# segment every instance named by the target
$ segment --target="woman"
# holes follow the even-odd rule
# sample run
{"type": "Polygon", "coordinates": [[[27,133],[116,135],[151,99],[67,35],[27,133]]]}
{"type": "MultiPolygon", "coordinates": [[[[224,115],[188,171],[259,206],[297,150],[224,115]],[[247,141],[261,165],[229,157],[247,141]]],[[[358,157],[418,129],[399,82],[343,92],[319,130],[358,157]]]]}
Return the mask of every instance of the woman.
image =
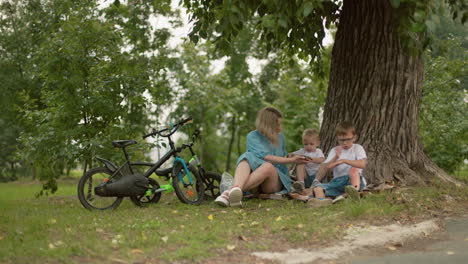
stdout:
{"type": "Polygon", "coordinates": [[[286,158],[285,140],[282,132],[282,116],[280,111],[272,107],[265,107],[258,112],[256,123],[256,130],[250,132],[247,136],[247,151],[238,158],[234,179],[234,185],[229,189],[222,193],[214,202],[225,207],[230,206],[234,207],[241,206],[243,191],[249,191],[255,188],[259,187],[260,192],[270,194],[279,192],[286,193],[290,191],[291,186],[291,182],[286,165],[288,163],[296,163],[303,164],[307,162],[303,156],[295,156],[286,158]]]}

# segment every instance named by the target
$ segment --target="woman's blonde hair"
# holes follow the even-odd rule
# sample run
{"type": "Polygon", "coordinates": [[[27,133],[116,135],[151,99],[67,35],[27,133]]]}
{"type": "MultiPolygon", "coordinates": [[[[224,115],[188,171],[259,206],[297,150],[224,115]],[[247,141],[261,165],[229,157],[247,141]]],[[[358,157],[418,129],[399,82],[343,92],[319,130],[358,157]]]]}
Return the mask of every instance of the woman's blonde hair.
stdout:
{"type": "Polygon", "coordinates": [[[256,122],[256,126],[257,130],[270,140],[274,145],[278,145],[279,140],[278,129],[278,119],[283,117],[282,116],[281,112],[275,108],[271,107],[265,107],[259,111],[257,115],[256,122]]]}

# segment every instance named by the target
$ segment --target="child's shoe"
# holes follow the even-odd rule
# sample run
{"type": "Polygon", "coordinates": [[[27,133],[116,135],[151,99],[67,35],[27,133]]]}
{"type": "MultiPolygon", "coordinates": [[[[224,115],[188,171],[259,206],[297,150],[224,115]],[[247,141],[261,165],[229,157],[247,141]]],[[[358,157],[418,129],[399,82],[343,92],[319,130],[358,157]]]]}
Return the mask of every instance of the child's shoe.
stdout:
{"type": "Polygon", "coordinates": [[[343,194],[338,196],[333,199],[332,202],[334,204],[341,201],[346,200],[344,199],[348,196],[347,195],[346,193],[343,194]]]}
{"type": "Polygon", "coordinates": [[[307,203],[310,206],[315,208],[318,207],[328,206],[332,204],[332,200],[331,199],[323,198],[310,198],[307,203]]]}
{"type": "Polygon", "coordinates": [[[228,207],[229,205],[229,190],[227,190],[225,191],[215,199],[215,203],[223,207],[228,207]]]}
{"type": "Polygon", "coordinates": [[[350,185],[346,186],[345,187],[345,192],[349,198],[351,198],[353,200],[358,200],[360,199],[360,195],[357,189],[350,185]]]}
{"type": "Polygon", "coordinates": [[[305,188],[304,182],[300,181],[295,181],[292,185],[292,186],[296,192],[301,193],[305,188]]]}
{"type": "Polygon", "coordinates": [[[230,207],[241,207],[242,205],[242,201],[243,193],[239,186],[233,186],[229,191],[228,198],[230,207]]]}

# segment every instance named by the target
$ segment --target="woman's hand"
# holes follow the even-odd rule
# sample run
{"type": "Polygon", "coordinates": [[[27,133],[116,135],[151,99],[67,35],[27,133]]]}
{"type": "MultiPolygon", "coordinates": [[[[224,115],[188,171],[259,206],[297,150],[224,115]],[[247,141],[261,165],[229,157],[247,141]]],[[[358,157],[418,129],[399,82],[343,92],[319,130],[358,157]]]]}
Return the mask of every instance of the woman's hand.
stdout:
{"type": "Polygon", "coordinates": [[[299,155],[293,155],[295,156],[290,157],[291,163],[302,164],[308,163],[310,161],[306,159],[306,157],[299,155]]]}

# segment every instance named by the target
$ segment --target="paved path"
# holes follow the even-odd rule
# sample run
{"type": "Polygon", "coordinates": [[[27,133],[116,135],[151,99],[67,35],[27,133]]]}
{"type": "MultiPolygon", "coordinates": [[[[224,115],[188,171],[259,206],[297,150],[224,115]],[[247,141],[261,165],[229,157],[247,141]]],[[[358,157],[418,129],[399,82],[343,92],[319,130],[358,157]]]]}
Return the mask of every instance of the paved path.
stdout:
{"type": "Polygon", "coordinates": [[[341,259],[338,263],[365,264],[416,264],[420,263],[429,264],[468,264],[468,215],[463,217],[445,219],[446,230],[442,233],[436,234],[434,238],[413,241],[390,253],[384,254],[380,254],[376,256],[366,256],[356,257],[346,260],[341,259]]]}
{"type": "Polygon", "coordinates": [[[433,219],[412,225],[401,225],[395,224],[387,226],[360,228],[355,228],[348,230],[347,234],[341,242],[332,247],[317,249],[291,249],[286,252],[254,252],[253,255],[260,258],[287,264],[312,263],[354,264],[416,264],[420,263],[429,264],[435,263],[452,264],[468,264],[468,215],[461,217],[444,219],[441,230],[433,219]],[[356,256],[350,256],[352,251],[356,256]]]}

